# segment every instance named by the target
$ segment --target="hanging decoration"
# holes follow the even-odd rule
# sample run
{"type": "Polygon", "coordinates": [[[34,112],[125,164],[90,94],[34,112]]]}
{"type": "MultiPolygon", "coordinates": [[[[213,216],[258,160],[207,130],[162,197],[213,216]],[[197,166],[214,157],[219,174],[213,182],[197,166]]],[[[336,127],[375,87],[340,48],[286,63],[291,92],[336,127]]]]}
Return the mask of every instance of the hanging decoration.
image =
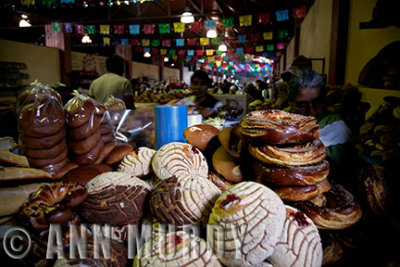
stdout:
{"type": "Polygon", "coordinates": [[[111,34],[110,33],[110,25],[100,25],[100,34],[105,35],[111,34]]]}
{"type": "Polygon", "coordinates": [[[150,46],[150,40],[148,39],[142,39],[142,45],[143,47],[147,47],[150,46]]]}
{"type": "Polygon", "coordinates": [[[167,53],[167,49],[160,49],[160,54],[162,55],[166,55],[167,53]]]}
{"type": "Polygon", "coordinates": [[[191,38],[187,39],[188,46],[195,46],[197,42],[197,38],[191,38]]]}
{"type": "Polygon", "coordinates": [[[138,39],[131,39],[131,45],[134,46],[140,46],[140,40],[138,39]]]}
{"type": "Polygon", "coordinates": [[[84,34],[84,25],[79,24],[75,24],[75,32],[79,34],[84,34]]]}
{"type": "Polygon", "coordinates": [[[271,31],[267,32],[264,32],[263,35],[264,40],[272,40],[273,38],[273,32],[271,31]]]}
{"type": "Polygon", "coordinates": [[[121,24],[119,25],[114,25],[114,33],[118,35],[120,35],[124,34],[124,31],[125,25],[121,24]]]}
{"type": "Polygon", "coordinates": [[[178,58],[178,56],[174,54],[173,56],[172,54],[172,59],[175,60],[179,59],[178,58]]]}
{"type": "Polygon", "coordinates": [[[250,40],[253,42],[258,42],[260,38],[260,34],[258,33],[254,33],[256,34],[250,34],[250,40]]]}
{"type": "Polygon", "coordinates": [[[162,46],[165,47],[171,47],[171,39],[163,39],[162,42],[162,46]]]}
{"type": "Polygon", "coordinates": [[[132,25],[129,25],[129,33],[132,35],[136,35],[140,34],[140,25],[136,24],[132,25]]]}
{"type": "Polygon", "coordinates": [[[285,43],[281,42],[279,43],[277,43],[276,46],[277,50],[283,50],[285,47],[285,43]]]}
{"type": "Polygon", "coordinates": [[[159,54],[159,49],[157,48],[152,48],[151,51],[152,54],[159,54]]]}
{"type": "Polygon", "coordinates": [[[285,21],[289,20],[289,11],[287,10],[278,10],[280,11],[276,11],[276,20],[279,21],[285,21]]]}
{"type": "Polygon", "coordinates": [[[212,44],[215,45],[220,45],[221,43],[221,38],[219,37],[214,38],[212,40],[212,44]]]}
{"type": "Polygon", "coordinates": [[[260,24],[266,24],[270,22],[270,13],[261,13],[263,14],[258,14],[257,17],[257,23],[260,24]]]}
{"type": "Polygon", "coordinates": [[[56,32],[59,32],[60,30],[60,23],[56,22],[52,22],[52,30],[56,32]]]}
{"type": "Polygon", "coordinates": [[[73,4],[76,2],[73,0],[60,0],[60,3],[63,4],[73,4]]]}
{"type": "Polygon", "coordinates": [[[258,52],[259,53],[264,51],[264,46],[263,45],[260,45],[256,46],[256,52],[258,52]]]}
{"type": "Polygon", "coordinates": [[[230,28],[234,26],[234,18],[232,17],[228,18],[224,18],[220,19],[222,20],[222,27],[225,28],[230,28]]]}
{"type": "Polygon", "coordinates": [[[183,47],[184,45],[184,39],[176,39],[176,46],[179,47],[183,47]]]}
{"type": "Polygon", "coordinates": [[[246,15],[244,16],[239,16],[240,27],[241,26],[251,26],[252,24],[252,15],[246,15]]]}
{"type": "Polygon", "coordinates": [[[121,40],[121,44],[126,46],[129,45],[129,39],[125,38],[122,38],[121,40]]]}
{"type": "Polygon", "coordinates": [[[143,50],[144,53],[148,52],[149,54],[150,52],[150,47],[144,47],[143,50]]]}
{"type": "Polygon", "coordinates": [[[293,17],[297,19],[302,18],[304,18],[306,15],[307,9],[306,11],[306,6],[301,6],[297,8],[294,8],[293,11],[293,17]]]}
{"type": "Polygon", "coordinates": [[[208,46],[209,44],[209,38],[203,37],[201,38],[200,39],[200,45],[204,46],[208,46]]]}
{"type": "Polygon", "coordinates": [[[154,47],[159,47],[160,45],[160,40],[158,39],[155,39],[151,40],[151,46],[154,47]]]}
{"type": "Polygon", "coordinates": [[[144,24],[143,27],[144,33],[147,34],[154,34],[155,30],[155,24],[144,24]]]}
{"type": "Polygon", "coordinates": [[[205,22],[206,30],[215,30],[217,25],[217,21],[215,20],[206,20],[205,22]]]}
{"type": "Polygon", "coordinates": [[[64,26],[64,31],[67,33],[72,33],[73,31],[73,24],[69,23],[65,23],[64,26]]]}
{"type": "Polygon", "coordinates": [[[159,24],[159,30],[160,34],[169,34],[170,32],[170,24],[168,23],[164,23],[166,24],[159,24]]]}
{"type": "Polygon", "coordinates": [[[242,48],[236,48],[236,53],[239,54],[243,54],[244,53],[244,49],[242,48]]]}
{"type": "Polygon", "coordinates": [[[168,51],[168,55],[176,55],[176,50],[175,49],[171,49],[168,51]]]}
{"type": "Polygon", "coordinates": [[[202,30],[201,27],[202,26],[200,21],[196,21],[194,22],[189,24],[189,27],[191,31],[196,32],[200,32],[202,30]]]}
{"type": "Polygon", "coordinates": [[[187,55],[190,56],[194,56],[195,52],[194,50],[187,50],[187,55]]]}
{"type": "Polygon", "coordinates": [[[20,2],[22,6],[26,6],[35,5],[35,0],[21,0],[20,2]]]}
{"type": "Polygon", "coordinates": [[[103,43],[104,45],[109,46],[110,44],[110,38],[108,37],[103,37],[103,43]]]}
{"type": "Polygon", "coordinates": [[[212,56],[214,54],[214,50],[212,49],[207,49],[206,52],[207,57],[208,56],[212,56]]]}
{"type": "Polygon", "coordinates": [[[182,49],[181,49],[179,50],[178,51],[178,55],[181,56],[185,56],[186,51],[182,49]]]}
{"type": "Polygon", "coordinates": [[[176,23],[173,23],[174,28],[174,32],[177,33],[181,33],[185,31],[185,23],[178,22],[174,22],[176,23]]]}
{"type": "Polygon", "coordinates": [[[269,51],[274,51],[274,44],[267,44],[266,46],[266,50],[269,51]]]}
{"type": "Polygon", "coordinates": [[[96,32],[96,25],[85,25],[85,33],[90,34],[95,34],[96,32]]]}
{"type": "Polygon", "coordinates": [[[57,4],[56,3],[56,0],[42,0],[42,4],[43,6],[48,5],[48,6],[53,5],[57,4]]]}
{"type": "Polygon", "coordinates": [[[245,48],[246,53],[254,53],[254,46],[249,46],[245,48]]]}
{"type": "Polygon", "coordinates": [[[248,35],[238,35],[238,41],[239,43],[243,43],[246,42],[247,36],[248,35]]]}
{"type": "Polygon", "coordinates": [[[286,30],[279,30],[277,33],[279,39],[283,39],[287,37],[288,37],[288,31],[286,30]]]}
{"type": "Polygon", "coordinates": [[[203,56],[204,54],[204,50],[196,50],[196,55],[199,56],[203,56]]]}
{"type": "Polygon", "coordinates": [[[135,47],[135,53],[142,53],[143,51],[144,50],[140,47],[135,47]]]}

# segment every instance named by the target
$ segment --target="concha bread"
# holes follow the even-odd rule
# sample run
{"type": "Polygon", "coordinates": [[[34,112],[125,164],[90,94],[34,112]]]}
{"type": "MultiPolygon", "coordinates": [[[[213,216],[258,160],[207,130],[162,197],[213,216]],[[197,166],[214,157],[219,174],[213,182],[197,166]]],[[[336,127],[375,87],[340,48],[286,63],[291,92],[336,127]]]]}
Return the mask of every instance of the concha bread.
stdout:
{"type": "Polygon", "coordinates": [[[215,231],[209,227],[207,233],[211,241],[211,245],[220,261],[225,265],[230,266],[253,266],[261,263],[273,254],[275,245],[279,240],[283,229],[286,216],[286,212],[285,207],[281,199],[271,190],[265,186],[254,182],[243,182],[233,186],[226,191],[218,198],[210,215],[209,224],[214,224],[217,228],[222,227],[226,231],[215,231]]]}
{"type": "Polygon", "coordinates": [[[276,244],[274,252],[272,256],[268,258],[268,261],[272,263],[276,267],[287,267],[285,266],[300,267],[307,266],[312,267],[321,266],[322,262],[323,254],[322,246],[320,236],[317,228],[309,217],[308,218],[305,214],[290,206],[286,206],[286,218],[283,231],[279,242],[276,244]]]}
{"type": "Polygon", "coordinates": [[[145,243],[143,247],[139,251],[135,258],[133,266],[178,266],[182,267],[187,266],[204,266],[217,267],[221,266],[217,258],[204,240],[198,237],[189,235],[183,231],[179,231],[175,232],[171,232],[165,235],[161,234],[156,235],[151,241],[145,243]]]}
{"type": "Polygon", "coordinates": [[[160,222],[179,225],[190,224],[195,224],[201,222],[205,224],[212,209],[214,203],[221,193],[217,186],[207,179],[199,177],[184,176],[179,178],[174,177],[161,181],[152,192],[150,202],[152,213],[157,217],[160,222]]]}
{"type": "Polygon", "coordinates": [[[156,152],[156,150],[145,147],[141,147],[131,152],[122,159],[118,168],[118,171],[125,172],[140,178],[148,174],[152,171],[151,166],[151,162],[153,157],[156,152]]]}
{"type": "Polygon", "coordinates": [[[152,166],[153,170],[157,177],[163,180],[167,179],[173,176],[177,177],[190,175],[197,177],[207,178],[208,172],[208,165],[206,160],[200,150],[189,144],[178,142],[173,142],[165,145],[160,148],[156,153],[153,158],[152,162],[152,166]]]}

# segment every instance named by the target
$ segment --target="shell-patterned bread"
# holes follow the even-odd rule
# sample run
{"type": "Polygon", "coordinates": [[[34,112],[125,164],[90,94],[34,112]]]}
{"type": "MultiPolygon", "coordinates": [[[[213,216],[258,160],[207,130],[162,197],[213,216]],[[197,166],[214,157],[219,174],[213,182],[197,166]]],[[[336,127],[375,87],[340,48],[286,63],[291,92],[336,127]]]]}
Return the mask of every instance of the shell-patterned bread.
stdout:
{"type": "Polygon", "coordinates": [[[152,171],[151,166],[151,162],[153,157],[156,152],[156,150],[145,147],[140,147],[126,155],[119,164],[118,171],[128,173],[137,177],[141,178],[148,174],[152,171]]]}
{"type": "Polygon", "coordinates": [[[153,239],[145,244],[139,251],[135,258],[133,266],[178,266],[182,267],[187,266],[202,266],[219,267],[221,265],[216,257],[203,239],[192,235],[192,236],[183,231],[178,231],[176,232],[171,232],[165,235],[161,234],[155,235],[153,239]]]}
{"type": "Polygon", "coordinates": [[[179,177],[189,175],[187,174],[197,177],[207,178],[208,174],[208,165],[206,160],[204,156],[200,150],[189,144],[178,142],[173,142],[165,145],[160,148],[156,153],[153,158],[152,162],[152,166],[153,170],[157,177],[163,180],[167,179],[173,176],[179,177]]]}
{"type": "Polygon", "coordinates": [[[267,259],[276,267],[287,267],[285,266],[300,267],[307,266],[312,267],[321,266],[323,254],[322,246],[320,236],[318,230],[312,221],[305,214],[290,206],[286,206],[286,219],[280,241],[276,244],[274,254],[267,259]]]}
{"type": "Polygon", "coordinates": [[[281,199],[271,190],[265,186],[254,182],[243,182],[235,185],[226,191],[218,198],[210,215],[209,224],[214,225],[218,228],[223,228],[225,231],[216,231],[212,227],[208,227],[208,234],[210,242],[219,259],[224,265],[231,266],[251,266],[260,264],[266,259],[273,254],[275,245],[279,241],[286,217],[286,209],[281,199]]]}
{"type": "Polygon", "coordinates": [[[205,224],[216,200],[221,194],[221,192],[216,185],[207,179],[199,177],[199,178],[188,175],[189,176],[178,177],[180,178],[174,177],[161,181],[153,191],[151,195],[150,202],[151,210],[153,215],[156,216],[161,223],[165,223],[179,225],[202,223],[205,224]]]}
{"type": "Polygon", "coordinates": [[[150,191],[150,186],[145,182],[138,178],[123,172],[106,172],[92,179],[85,185],[88,193],[88,197],[82,205],[82,214],[89,222],[98,223],[105,223],[113,225],[125,225],[131,223],[135,223],[140,220],[143,214],[143,210],[145,202],[150,191]]]}

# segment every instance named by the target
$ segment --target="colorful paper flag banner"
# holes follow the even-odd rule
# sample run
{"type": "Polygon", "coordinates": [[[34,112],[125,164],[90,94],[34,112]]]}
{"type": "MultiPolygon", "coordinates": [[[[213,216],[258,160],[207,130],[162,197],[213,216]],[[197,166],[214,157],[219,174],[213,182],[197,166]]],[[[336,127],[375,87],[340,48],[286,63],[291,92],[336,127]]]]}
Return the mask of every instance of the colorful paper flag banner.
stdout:
{"type": "Polygon", "coordinates": [[[26,6],[33,5],[35,4],[35,0],[21,0],[20,2],[22,6],[26,6]]]}
{"type": "Polygon", "coordinates": [[[103,37],[103,44],[106,45],[110,45],[110,38],[108,37],[103,37]]]}
{"type": "Polygon", "coordinates": [[[155,30],[155,24],[145,24],[143,25],[144,33],[147,34],[154,34],[155,30]]]}
{"type": "Polygon", "coordinates": [[[142,53],[143,49],[140,47],[135,47],[135,52],[138,53],[142,53]]]}
{"type": "Polygon", "coordinates": [[[238,35],[238,39],[239,43],[241,43],[246,42],[247,36],[248,35],[238,35]]]}
{"type": "Polygon", "coordinates": [[[196,55],[199,56],[203,56],[204,54],[204,50],[196,50],[196,55]]]}
{"type": "Polygon", "coordinates": [[[252,42],[256,42],[259,41],[260,37],[260,34],[258,33],[254,33],[256,34],[252,34],[250,35],[250,39],[252,42]]]}
{"type": "Polygon", "coordinates": [[[168,51],[168,55],[176,55],[176,50],[175,49],[171,49],[168,51]]]}
{"type": "Polygon", "coordinates": [[[179,47],[183,47],[184,45],[184,39],[176,39],[176,46],[179,47]]]}
{"type": "Polygon", "coordinates": [[[236,48],[236,53],[239,54],[243,54],[244,53],[244,49],[242,48],[236,48]]]}
{"type": "Polygon", "coordinates": [[[186,52],[185,50],[181,49],[179,50],[178,51],[178,55],[180,56],[184,56],[186,52]]]}
{"type": "Polygon", "coordinates": [[[124,45],[129,45],[129,39],[123,38],[121,40],[121,44],[124,45]]]}
{"type": "Polygon", "coordinates": [[[264,40],[272,40],[273,38],[273,32],[271,31],[267,32],[264,32],[263,35],[264,40]]]}
{"type": "Polygon", "coordinates": [[[61,0],[60,3],[63,4],[74,4],[75,1],[73,0],[61,0]]]}
{"type": "Polygon", "coordinates": [[[151,51],[152,54],[159,54],[159,49],[157,48],[152,48],[151,51]]]}
{"type": "Polygon", "coordinates": [[[206,52],[207,57],[208,56],[212,56],[214,54],[214,50],[212,49],[207,49],[206,52]]]}
{"type": "Polygon", "coordinates": [[[201,38],[200,39],[200,43],[202,46],[206,46],[209,45],[209,38],[203,37],[201,38]]]}
{"type": "Polygon", "coordinates": [[[72,33],[73,31],[73,24],[69,23],[65,23],[64,25],[64,29],[66,33],[72,33]]]}
{"type": "Polygon", "coordinates": [[[118,35],[120,35],[124,34],[125,25],[121,24],[119,25],[114,25],[114,33],[118,35]]]}
{"type": "Polygon", "coordinates": [[[55,5],[56,4],[56,0],[42,0],[42,5],[55,5]]]}
{"type": "Polygon", "coordinates": [[[194,56],[195,52],[194,50],[187,50],[187,55],[190,56],[194,56]]]}
{"type": "Polygon", "coordinates": [[[189,26],[190,30],[196,32],[200,32],[201,30],[201,22],[199,21],[195,21],[197,22],[190,23],[189,26]]]}
{"type": "Polygon", "coordinates": [[[288,31],[286,30],[281,30],[277,32],[277,33],[279,39],[283,39],[287,37],[288,35],[288,31]]]}
{"type": "Polygon", "coordinates": [[[177,33],[181,33],[185,31],[185,23],[178,22],[174,22],[176,23],[173,23],[174,28],[174,32],[177,33]]]}
{"type": "Polygon", "coordinates": [[[144,53],[149,52],[150,54],[150,47],[144,47],[143,50],[144,53]]]}
{"type": "Polygon", "coordinates": [[[162,46],[165,47],[171,47],[171,39],[163,39],[162,42],[162,46]]]}
{"type": "Polygon", "coordinates": [[[220,45],[221,43],[221,38],[219,37],[214,38],[212,40],[212,44],[215,45],[220,45]]]}
{"type": "Polygon", "coordinates": [[[142,46],[145,47],[150,46],[150,40],[148,39],[142,39],[142,46]]]}
{"type": "Polygon", "coordinates": [[[100,25],[100,34],[106,35],[110,34],[110,25],[100,25]]]}
{"type": "Polygon", "coordinates": [[[168,23],[164,24],[159,24],[159,30],[160,34],[169,34],[170,32],[170,24],[168,23]]]}
{"type": "Polygon", "coordinates": [[[162,55],[166,55],[167,53],[167,49],[160,49],[160,54],[162,55]]]}
{"type": "Polygon", "coordinates": [[[79,34],[83,34],[84,32],[84,26],[80,24],[75,24],[75,32],[79,34]]]}
{"type": "Polygon", "coordinates": [[[205,21],[206,29],[206,30],[215,29],[216,29],[217,23],[217,21],[215,20],[207,20],[205,21]]]}
{"type": "Polygon", "coordinates": [[[197,39],[195,38],[191,38],[187,39],[187,42],[189,46],[195,46],[197,42],[197,39]]]}
{"type": "Polygon", "coordinates": [[[234,18],[232,17],[228,18],[224,18],[220,19],[222,20],[222,27],[225,28],[229,28],[234,26],[234,18]]]}
{"type": "Polygon", "coordinates": [[[306,6],[299,6],[301,7],[295,8],[293,10],[293,17],[296,18],[304,18],[306,15],[307,9],[306,11],[306,6]]]}
{"type": "Polygon", "coordinates": [[[96,25],[85,25],[85,32],[88,34],[95,34],[96,32],[96,25]]]}
{"type": "Polygon", "coordinates": [[[52,25],[52,30],[56,32],[59,32],[60,30],[60,23],[57,22],[53,22],[52,25]]]}
{"type": "Polygon", "coordinates": [[[254,53],[254,47],[253,46],[249,46],[245,48],[246,53],[254,53]]]}
{"type": "Polygon", "coordinates": [[[277,50],[283,50],[285,47],[285,43],[281,42],[282,43],[277,43],[276,46],[277,50]]]}
{"type": "Polygon", "coordinates": [[[276,20],[279,21],[285,21],[289,20],[289,11],[287,10],[278,10],[280,11],[276,11],[276,20]]]}
{"type": "Polygon", "coordinates": [[[210,62],[214,62],[215,58],[214,60],[214,57],[207,57],[207,61],[210,62]]]}
{"type": "Polygon", "coordinates": [[[240,26],[251,26],[252,24],[252,15],[246,15],[244,16],[239,16],[239,20],[240,26]]]}
{"type": "Polygon", "coordinates": [[[266,46],[266,50],[269,51],[274,51],[274,44],[267,44],[266,46]]]}
{"type": "Polygon", "coordinates": [[[131,45],[134,46],[140,46],[140,40],[138,39],[131,39],[131,45]]]}
{"type": "Polygon", "coordinates": [[[178,58],[178,56],[174,54],[173,56],[172,54],[172,59],[175,60],[179,59],[178,58]]]}
{"type": "Polygon", "coordinates": [[[264,46],[263,45],[259,45],[257,46],[256,47],[256,52],[263,52],[264,48],[264,46]]]}
{"type": "Polygon", "coordinates": [[[270,22],[270,13],[260,13],[262,14],[258,14],[257,19],[258,17],[258,24],[266,24],[270,22]]]}
{"type": "Polygon", "coordinates": [[[158,39],[155,39],[151,40],[151,46],[154,47],[159,47],[160,45],[160,40],[158,39]]]}
{"type": "Polygon", "coordinates": [[[140,34],[140,25],[136,24],[132,25],[129,25],[129,31],[131,35],[135,35],[140,34]]]}
{"type": "Polygon", "coordinates": [[[192,57],[190,56],[186,56],[185,60],[187,61],[191,61],[192,59],[192,57]]]}

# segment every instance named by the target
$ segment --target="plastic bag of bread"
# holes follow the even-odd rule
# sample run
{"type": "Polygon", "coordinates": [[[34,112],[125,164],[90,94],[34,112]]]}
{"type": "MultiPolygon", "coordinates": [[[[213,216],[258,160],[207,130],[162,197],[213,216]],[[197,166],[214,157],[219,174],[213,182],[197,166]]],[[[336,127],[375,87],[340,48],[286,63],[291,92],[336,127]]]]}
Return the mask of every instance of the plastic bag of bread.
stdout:
{"type": "Polygon", "coordinates": [[[90,97],[79,93],[75,90],[74,94],[75,96],[66,103],[64,107],[66,120],[68,148],[70,152],[72,161],[81,165],[101,163],[107,155],[103,149],[106,144],[112,143],[115,141],[113,129],[110,123],[110,118],[107,109],[104,105],[100,104],[90,97]]]}
{"type": "MultiPolygon", "coordinates": [[[[39,82],[32,83],[29,90],[25,90],[19,98],[21,104],[17,112],[18,119],[19,141],[22,154],[26,155],[31,167],[41,168],[53,175],[53,178],[58,178],[61,173],[67,170],[65,166],[68,162],[64,127],[65,117],[59,94],[49,87],[39,82]]],[[[66,165],[69,167],[73,167],[73,165],[66,165]]]]}
{"type": "Polygon", "coordinates": [[[111,95],[106,101],[104,104],[107,108],[111,119],[111,124],[117,126],[124,113],[126,109],[125,103],[122,99],[116,98],[115,97],[111,95]]]}
{"type": "Polygon", "coordinates": [[[116,138],[119,142],[128,143],[135,147],[145,146],[151,148],[155,147],[155,125],[154,110],[153,106],[144,106],[133,110],[128,109],[122,112],[122,115],[120,119],[116,124],[114,129],[116,138]]]}

